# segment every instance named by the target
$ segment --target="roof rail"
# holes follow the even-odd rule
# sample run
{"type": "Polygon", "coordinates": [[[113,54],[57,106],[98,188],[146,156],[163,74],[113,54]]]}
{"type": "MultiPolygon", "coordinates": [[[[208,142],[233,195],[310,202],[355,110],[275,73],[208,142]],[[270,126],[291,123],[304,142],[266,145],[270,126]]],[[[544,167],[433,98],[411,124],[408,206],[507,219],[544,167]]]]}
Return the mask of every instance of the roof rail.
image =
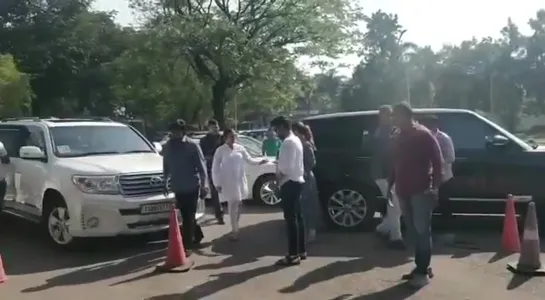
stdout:
{"type": "Polygon", "coordinates": [[[41,119],[38,117],[12,117],[8,118],[1,118],[0,121],[4,122],[9,121],[22,121],[27,120],[39,122],[41,119]]]}

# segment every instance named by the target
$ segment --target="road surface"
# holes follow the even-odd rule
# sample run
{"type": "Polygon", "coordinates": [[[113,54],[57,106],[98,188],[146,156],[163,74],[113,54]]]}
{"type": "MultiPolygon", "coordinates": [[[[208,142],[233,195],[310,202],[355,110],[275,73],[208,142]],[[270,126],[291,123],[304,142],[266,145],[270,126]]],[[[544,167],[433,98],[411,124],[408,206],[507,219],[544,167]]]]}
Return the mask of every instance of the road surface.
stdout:
{"type": "Polygon", "coordinates": [[[309,250],[310,258],[300,266],[282,269],[272,265],[285,251],[285,240],[281,213],[275,210],[246,205],[246,212],[242,217],[241,239],[237,244],[227,240],[228,225],[220,226],[209,219],[204,227],[206,247],[192,256],[197,265],[191,272],[182,274],[153,274],[154,267],[163,260],[165,243],[159,240],[147,243],[141,239],[127,238],[108,239],[93,241],[86,251],[78,253],[64,253],[49,247],[40,235],[36,227],[8,217],[0,216],[0,251],[9,280],[0,286],[0,299],[33,300],[73,299],[82,300],[112,299],[121,300],[184,300],[203,299],[207,300],[254,299],[266,300],[299,299],[331,300],[364,299],[392,300],[411,299],[457,300],[468,299],[519,299],[532,300],[542,299],[545,294],[545,279],[513,277],[505,268],[506,263],[517,259],[516,255],[505,257],[495,254],[499,248],[501,220],[458,219],[451,227],[456,228],[454,240],[441,238],[436,244],[433,266],[436,276],[428,286],[418,291],[410,290],[399,279],[402,274],[411,270],[413,266],[408,253],[385,250],[377,239],[370,233],[348,233],[330,232],[322,234],[309,250]]]}

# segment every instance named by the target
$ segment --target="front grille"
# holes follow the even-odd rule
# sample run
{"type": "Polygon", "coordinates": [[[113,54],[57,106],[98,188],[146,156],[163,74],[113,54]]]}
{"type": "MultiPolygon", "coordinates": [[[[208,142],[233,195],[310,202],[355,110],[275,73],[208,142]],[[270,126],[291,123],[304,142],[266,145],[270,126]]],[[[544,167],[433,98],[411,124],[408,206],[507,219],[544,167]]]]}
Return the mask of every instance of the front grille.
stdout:
{"type": "Polygon", "coordinates": [[[128,174],[119,176],[119,181],[121,188],[123,194],[127,196],[138,196],[155,195],[163,193],[164,190],[163,175],[162,173],[150,173],[146,174],[128,174]]]}

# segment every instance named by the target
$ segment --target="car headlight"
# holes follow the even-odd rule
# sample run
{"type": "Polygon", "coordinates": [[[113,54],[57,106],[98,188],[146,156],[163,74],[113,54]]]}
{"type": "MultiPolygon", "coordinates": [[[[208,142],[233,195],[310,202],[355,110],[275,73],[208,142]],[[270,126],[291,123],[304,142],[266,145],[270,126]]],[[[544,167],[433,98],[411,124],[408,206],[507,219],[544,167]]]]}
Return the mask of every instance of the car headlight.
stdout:
{"type": "Polygon", "coordinates": [[[85,193],[98,194],[119,194],[120,190],[119,189],[118,182],[116,176],[81,176],[77,175],[72,177],[73,182],[81,191],[85,193]]]}

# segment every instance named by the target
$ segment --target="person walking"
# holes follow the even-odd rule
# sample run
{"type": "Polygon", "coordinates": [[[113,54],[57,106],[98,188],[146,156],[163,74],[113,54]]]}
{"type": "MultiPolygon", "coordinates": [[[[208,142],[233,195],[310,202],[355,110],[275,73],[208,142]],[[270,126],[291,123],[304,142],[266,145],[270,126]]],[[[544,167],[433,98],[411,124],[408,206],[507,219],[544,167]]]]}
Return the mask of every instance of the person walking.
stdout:
{"type": "Polygon", "coordinates": [[[306,222],[307,236],[307,242],[313,242],[316,238],[316,234],[318,227],[321,227],[322,214],[321,213],[321,206],[318,197],[316,182],[313,171],[314,167],[316,163],[315,154],[316,149],[314,143],[312,133],[309,127],[300,122],[298,122],[293,124],[293,133],[300,138],[303,145],[304,181],[302,192],[302,207],[304,218],[306,222]]]}
{"type": "Polygon", "coordinates": [[[230,129],[224,129],[222,138],[224,143],[216,151],[213,158],[212,171],[211,173],[215,187],[219,194],[220,202],[227,202],[230,221],[232,230],[230,239],[234,241],[238,240],[239,224],[241,210],[240,208],[242,200],[247,198],[249,193],[245,170],[245,163],[257,165],[267,163],[267,159],[252,158],[244,147],[236,143],[236,134],[234,130],[230,129]]]}
{"type": "Polygon", "coordinates": [[[277,180],[280,187],[281,203],[286,224],[288,243],[288,254],[283,258],[276,262],[277,265],[286,266],[298,265],[302,260],[307,259],[305,233],[305,227],[301,204],[301,196],[304,180],[304,170],[303,147],[301,140],[293,134],[291,123],[287,118],[280,116],[271,121],[271,126],[276,132],[278,136],[282,141],[279,151],[277,163],[277,180]]]}
{"type": "Polygon", "coordinates": [[[170,178],[170,188],[175,194],[176,203],[182,218],[182,223],[183,243],[187,254],[190,255],[192,250],[201,242],[204,237],[201,227],[197,224],[195,216],[197,209],[199,196],[203,196],[207,194],[207,190],[205,186],[207,178],[204,157],[199,145],[187,138],[185,122],[181,119],[168,126],[171,136],[163,150],[163,167],[165,187],[165,193],[169,192],[167,183],[170,178]]]}
{"type": "Polygon", "coordinates": [[[262,145],[262,153],[264,156],[273,157],[277,157],[281,142],[279,138],[276,135],[273,129],[269,128],[267,132],[266,138],[263,140],[262,145]]]}
{"type": "Polygon", "coordinates": [[[452,217],[452,211],[449,204],[449,199],[450,191],[449,184],[454,175],[453,176],[452,165],[455,160],[455,151],[453,141],[449,135],[439,129],[439,119],[435,116],[430,116],[420,121],[420,122],[429,129],[436,139],[440,147],[443,159],[443,182],[439,188],[438,197],[438,205],[441,212],[445,217],[450,218],[452,217]]]}
{"type": "Polygon", "coordinates": [[[416,268],[408,274],[403,275],[401,279],[408,280],[412,287],[419,288],[430,282],[428,276],[432,274],[430,265],[432,253],[431,219],[433,211],[437,204],[438,189],[442,181],[442,158],[440,149],[437,141],[428,129],[414,121],[412,108],[407,103],[400,103],[393,108],[393,117],[394,125],[401,131],[394,141],[393,150],[393,158],[394,168],[389,180],[389,188],[395,183],[395,191],[399,198],[399,202],[409,235],[413,242],[416,268]]]}
{"type": "MultiPolygon", "coordinates": [[[[208,132],[205,136],[200,139],[200,146],[206,160],[207,171],[209,175],[211,172],[213,158],[216,150],[222,143],[222,138],[219,129],[218,123],[215,119],[210,119],[207,124],[208,126],[208,132]]],[[[224,214],[222,206],[219,200],[218,192],[215,187],[212,176],[208,176],[210,191],[211,199],[214,210],[214,212],[217,222],[222,225],[225,224],[223,217],[224,214]]]]}
{"type": "Polygon", "coordinates": [[[5,197],[7,190],[7,183],[6,178],[10,172],[10,162],[11,164],[10,158],[6,149],[3,143],[1,141],[0,144],[0,212],[4,211],[5,205],[5,197]]]}
{"type": "MultiPolygon", "coordinates": [[[[388,178],[390,174],[392,166],[391,162],[392,156],[391,142],[395,135],[395,129],[392,123],[392,109],[390,105],[385,105],[379,108],[379,124],[373,136],[373,153],[372,170],[375,181],[381,192],[384,197],[390,196],[388,200],[392,205],[387,205],[386,215],[383,218],[382,222],[377,226],[376,231],[379,235],[387,238],[389,247],[400,250],[405,249],[401,231],[401,210],[399,206],[398,198],[396,193],[388,190],[388,178]]],[[[390,188],[395,189],[395,187],[390,188]]]]}

